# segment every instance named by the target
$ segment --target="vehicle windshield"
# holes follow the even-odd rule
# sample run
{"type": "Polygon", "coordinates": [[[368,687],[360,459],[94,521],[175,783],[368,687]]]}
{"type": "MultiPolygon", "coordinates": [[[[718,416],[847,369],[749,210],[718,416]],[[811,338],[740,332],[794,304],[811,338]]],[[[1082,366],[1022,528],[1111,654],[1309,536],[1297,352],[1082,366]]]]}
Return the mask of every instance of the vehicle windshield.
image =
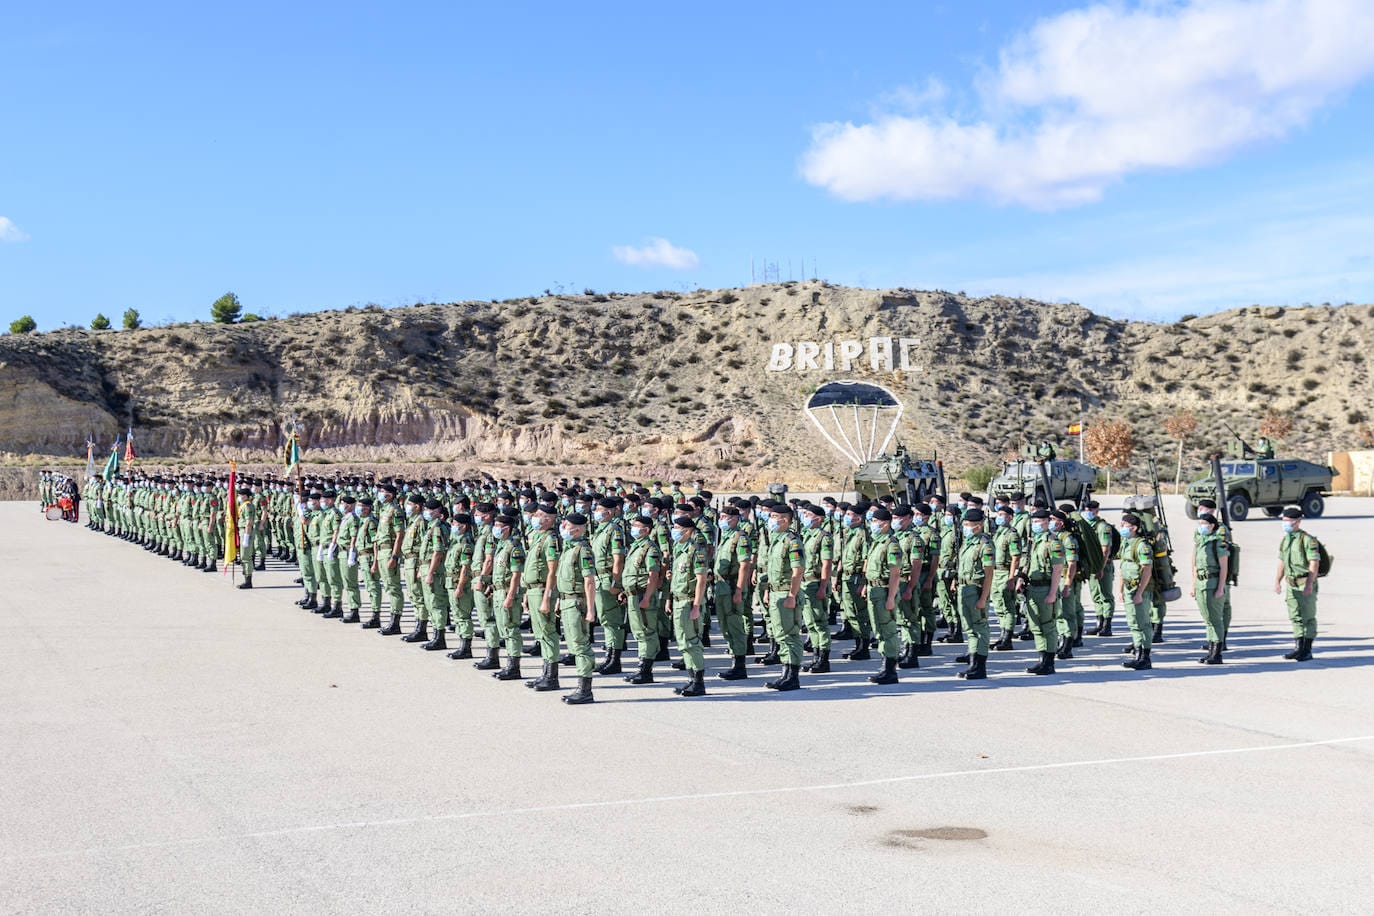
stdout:
{"type": "Polygon", "coordinates": [[[1039,473],[1038,465],[1034,462],[1028,461],[1014,461],[1005,464],[1002,474],[1004,476],[1018,476],[1018,468],[1020,476],[1031,478],[1038,477],[1039,473]]]}
{"type": "Polygon", "coordinates": [[[1253,475],[1255,472],[1255,465],[1251,462],[1226,462],[1221,465],[1222,471],[1224,476],[1240,476],[1253,475]]]}

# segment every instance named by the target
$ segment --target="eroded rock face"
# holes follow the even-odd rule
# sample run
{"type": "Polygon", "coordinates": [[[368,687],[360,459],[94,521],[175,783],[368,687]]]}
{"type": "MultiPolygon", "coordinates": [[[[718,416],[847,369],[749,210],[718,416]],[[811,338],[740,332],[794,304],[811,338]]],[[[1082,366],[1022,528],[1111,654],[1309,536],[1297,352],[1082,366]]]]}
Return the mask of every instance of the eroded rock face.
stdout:
{"type": "Polygon", "coordinates": [[[287,419],[303,422],[309,461],[404,466],[602,469],[645,476],[708,477],[720,488],[784,479],[838,484],[850,470],[805,420],[801,407],[813,388],[836,377],[876,381],[896,392],[907,408],[897,438],[918,453],[938,451],[952,469],[996,459],[1027,437],[1054,436],[1082,416],[1132,419],[1144,453],[1164,454],[1169,445],[1158,421],[1180,408],[1199,412],[1198,450],[1225,442],[1222,419],[1248,430],[1272,407],[1301,418],[1287,450],[1316,455],[1351,445],[1374,391],[1363,356],[1374,342],[1374,310],[1367,306],[1242,309],[1171,325],[1115,321],[1077,306],[998,297],[974,299],[938,291],[848,289],[810,282],[691,293],[584,296],[330,312],[243,325],[197,324],[118,332],[69,331],[0,337],[0,450],[11,462],[22,456],[84,457],[85,436],[94,434],[100,453],[133,419],[140,456],[221,463],[229,458],[275,463],[287,419]],[[922,371],[874,370],[861,358],[852,372],[767,370],[774,342],[829,342],[873,337],[920,339],[911,356],[922,371]]]}

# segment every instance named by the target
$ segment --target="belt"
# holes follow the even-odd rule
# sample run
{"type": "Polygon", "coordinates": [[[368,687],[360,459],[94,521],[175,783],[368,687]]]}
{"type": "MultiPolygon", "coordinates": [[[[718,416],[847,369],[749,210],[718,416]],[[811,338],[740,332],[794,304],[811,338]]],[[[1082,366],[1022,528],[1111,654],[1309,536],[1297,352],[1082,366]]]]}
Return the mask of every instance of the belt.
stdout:
{"type": "Polygon", "coordinates": [[[981,587],[982,583],[982,580],[972,581],[959,580],[958,584],[962,587],[981,587]]]}
{"type": "Polygon", "coordinates": [[[1219,577],[1219,571],[1214,573],[1199,573],[1196,580],[1200,582],[1219,577]]]}
{"type": "Polygon", "coordinates": [[[1306,575],[1301,577],[1285,577],[1290,587],[1299,588],[1304,587],[1306,580],[1309,577],[1306,575]]]}
{"type": "Polygon", "coordinates": [[[1048,578],[1028,578],[1028,585],[1045,586],[1049,585],[1051,580],[1048,578]]]}
{"type": "Polygon", "coordinates": [[[888,579],[882,579],[880,580],[867,580],[867,585],[870,587],[887,587],[888,583],[888,579]]]}

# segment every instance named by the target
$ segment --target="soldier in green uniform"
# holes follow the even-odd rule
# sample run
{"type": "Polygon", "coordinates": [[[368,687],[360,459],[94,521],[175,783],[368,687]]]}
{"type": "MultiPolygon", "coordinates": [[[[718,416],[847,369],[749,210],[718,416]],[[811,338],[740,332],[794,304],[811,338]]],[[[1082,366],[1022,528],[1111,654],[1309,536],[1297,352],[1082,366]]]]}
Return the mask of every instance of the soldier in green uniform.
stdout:
{"type": "Polygon", "coordinates": [[[1027,673],[1038,675],[1055,674],[1055,656],[1057,644],[1056,612],[1058,595],[1063,583],[1063,550],[1061,541],[1050,532],[1048,524],[1050,516],[1047,510],[1039,509],[1031,515],[1029,524],[1030,540],[1027,550],[1027,574],[1024,590],[1027,598],[1028,624],[1033,636],[1040,661],[1027,669],[1027,673]]]}
{"type": "Polygon", "coordinates": [[[596,616],[605,632],[606,646],[606,657],[603,663],[594,669],[596,673],[606,675],[622,673],[621,654],[625,646],[626,619],[625,594],[621,584],[626,548],[626,535],[618,516],[621,504],[618,498],[606,496],[599,499],[593,511],[595,531],[590,540],[593,553],[596,576],[596,616]]]}
{"type": "Polygon", "coordinates": [[[1114,540],[1112,527],[1100,514],[1100,504],[1096,501],[1088,501],[1081,515],[1089,523],[1098,540],[1103,557],[1103,567],[1100,576],[1088,578],[1088,589],[1098,620],[1098,626],[1091,633],[1095,636],[1108,637],[1112,635],[1111,621],[1115,608],[1113,592],[1113,563],[1116,559],[1112,549],[1114,540]]]}
{"type": "Polygon", "coordinates": [[[433,636],[421,647],[428,651],[446,650],[446,632],[450,607],[448,597],[449,593],[445,579],[445,565],[449,551],[450,525],[446,506],[435,497],[426,501],[423,516],[425,522],[424,539],[421,557],[422,566],[421,587],[428,620],[433,627],[433,636]]]}
{"type": "Polygon", "coordinates": [[[703,612],[706,586],[709,570],[709,561],[704,544],[695,536],[697,524],[689,515],[682,514],[674,517],[670,533],[674,546],[670,580],[674,631],[689,678],[687,685],[674,688],[676,694],[687,697],[704,695],[704,662],[698,621],[703,612]]]}
{"type": "Polygon", "coordinates": [[[475,531],[470,568],[471,594],[473,607],[487,647],[487,661],[494,669],[501,638],[493,607],[494,600],[492,578],[493,560],[496,544],[492,534],[492,527],[496,512],[494,504],[483,500],[473,506],[475,531]]]}
{"type": "Polygon", "coordinates": [[[476,542],[473,515],[460,511],[452,517],[449,553],[445,563],[446,583],[450,591],[452,611],[451,618],[456,624],[455,632],[460,644],[447,656],[454,660],[472,658],[471,646],[474,633],[472,614],[474,606],[474,598],[472,565],[476,542]]]}
{"type": "Polygon", "coordinates": [[[404,607],[404,593],[402,587],[403,554],[402,546],[410,515],[418,509],[415,503],[398,504],[397,498],[398,490],[394,484],[384,484],[379,489],[380,508],[376,534],[375,565],[382,590],[387,596],[389,619],[387,626],[379,630],[380,635],[395,635],[400,633],[400,623],[404,607]]]}
{"type": "Polygon", "coordinates": [[[863,566],[868,537],[865,525],[865,507],[840,503],[843,513],[843,542],[840,552],[840,566],[838,579],[842,614],[855,638],[855,648],[843,656],[856,662],[870,659],[869,642],[872,636],[871,623],[863,598],[863,566]]]}
{"type": "Polygon", "coordinates": [[[320,496],[319,491],[310,491],[298,508],[296,520],[296,537],[300,546],[298,550],[302,582],[306,595],[305,599],[297,604],[306,610],[315,611],[320,607],[316,597],[320,589],[319,577],[315,559],[317,552],[317,546],[313,540],[318,530],[317,518],[320,513],[318,503],[320,496]]]}
{"type": "Polygon", "coordinates": [[[745,623],[747,615],[751,613],[746,599],[753,572],[754,550],[752,538],[741,524],[741,510],[735,505],[728,505],[721,510],[717,524],[720,533],[714,556],[714,594],[717,619],[732,660],[731,668],[717,674],[719,678],[725,680],[737,680],[747,678],[746,657],[749,649],[745,623]]]}
{"type": "Polygon", "coordinates": [[[323,492],[320,503],[321,510],[317,518],[320,548],[317,557],[317,565],[322,568],[322,574],[317,570],[317,577],[321,583],[321,589],[325,595],[325,601],[321,611],[321,616],[328,618],[341,616],[342,594],[342,582],[336,561],[337,549],[334,538],[341,520],[341,515],[336,503],[337,491],[328,489],[323,492]]]}
{"type": "Polygon", "coordinates": [[[808,673],[826,673],[830,671],[831,634],[829,628],[828,599],[834,572],[834,546],[829,532],[824,526],[825,510],[809,503],[801,503],[797,510],[803,554],[803,575],[798,598],[801,623],[809,631],[813,655],[812,661],[803,668],[808,673]]]}
{"type": "MultiPolygon", "coordinates": [[[[525,547],[516,535],[516,520],[512,515],[500,514],[494,517],[491,534],[493,543],[490,569],[492,578],[491,606],[496,622],[497,635],[507,648],[507,665],[499,667],[499,644],[494,637],[488,635],[488,651],[485,659],[474,664],[479,671],[493,669],[492,677],[502,681],[517,680],[521,677],[521,660],[523,648],[520,626],[522,603],[522,591],[526,561],[525,547]]],[[[549,667],[546,662],[544,676],[549,677],[549,667]]],[[[552,676],[557,677],[556,668],[552,676]]]]}
{"type": "Polygon", "coordinates": [[[529,682],[528,686],[551,690],[558,689],[559,641],[557,630],[558,612],[556,578],[560,547],[555,526],[558,522],[558,510],[553,504],[541,504],[532,515],[526,545],[522,584],[524,588],[526,610],[530,618],[532,634],[537,644],[543,664],[541,676],[529,682]]]}
{"type": "Polygon", "coordinates": [[[933,644],[936,628],[937,532],[931,523],[932,511],[927,503],[919,503],[913,507],[912,575],[916,583],[915,596],[920,624],[920,637],[912,658],[933,656],[933,644]]]}
{"type": "Polygon", "coordinates": [[[988,623],[988,608],[995,572],[993,539],[984,531],[985,515],[982,509],[975,506],[964,513],[962,524],[962,536],[957,569],[958,596],[957,608],[967,640],[967,659],[969,667],[957,675],[965,679],[983,679],[987,677],[986,665],[990,639],[988,623]]]}
{"type": "MultiPolygon", "coordinates": [[[[1223,611],[1222,648],[1223,652],[1227,650],[1226,635],[1229,631],[1232,617],[1232,607],[1231,594],[1228,579],[1228,584],[1223,601],[1223,611]]],[[[1198,510],[1199,514],[1217,515],[1217,504],[1211,498],[1203,498],[1198,501],[1198,510]]],[[[1229,531],[1226,525],[1219,522],[1215,534],[1220,537],[1223,543],[1229,546],[1232,542],[1229,531]]]]}
{"type": "Polygon", "coordinates": [[[1068,512],[1061,506],[1060,510],[1052,511],[1049,523],[1052,534],[1060,540],[1064,556],[1064,567],[1060,591],[1057,625],[1060,636],[1056,657],[1061,660],[1073,659],[1072,651],[1081,629],[1081,607],[1079,603],[1079,592],[1082,575],[1082,550],[1076,527],[1071,525],[1068,512]]]}
{"type": "Polygon", "coordinates": [[[1282,513],[1284,533],[1279,546],[1279,561],[1274,592],[1284,596],[1293,630],[1295,641],[1294,649],[1284,655],[1285,659],[1302,662],[1312,660],[1311,648],[1317,631],[1316,610],[1321,548],[1316,538],[1302,529],[1303,514],[1297,507],[1287,507],[1282,513]]]}
{"type": "Polygon", "coordinates": [[[877,634],[883,662],[882,670],[868,678],[873,684],[888,685],[898,683],[897,664],[901,648],[895,616],[901,581],[901,546],[891,532],[892,513],[882,506],[873,509],[868,523],[870,536],[862,565],[863,595],[866,605],[871,631],[877,634]]]}
{"type": "MultiPolygon", "coordinates": [[[[574,511],[566,516],[560,528],[560,535],[563,542],[554,570],[559,614],[568,648],[575,661],[578,680],[578,689],[563,696],[561,700],[569,705],[581,705],[593,702],[592,679],[594,672],[594,652],[590,629],[596,618],[595,608],[597,584],[593,549],[586,537],[588,520],[586,515],[574,511]]],[[[543,685],[536,683],[535,690],[552,689],[547,679],[543,685]]],[[[551,669],[556,673],[558,664],[556,658],[551,669]]]]}
{"type": "Polygon", "coordinates": [[[353,548],[369,602],[370,618],[361,624],[362,629],[379,629],[381,608],[381,579],[377,554],[378,550],[378,519],[373,513],[375,502],[373,497],[365,496],[358,499],[357,529],[353,541],[353,548]]]}
{"type": "Polygon", "coordinates": [[[1153,631],[1150,625],[1150,602],[1155,552],[1151,537],[1146,536],[1141,518],[1131,513],[1124,513],[1119,531],[1122,537],[1121,558],[1121,584],[1119,592],[1124,609],[1129,607],[1128,618],[1132,639],[1132,657],[1124,662],[1122,666],[1136,670],[1148,670],[1152,669],[1151,650],[1153,631]]]}
{"type": "Polygon", "coordinates": [[[358,622],[361,603],[358,575],[358,556],[354,542],[358,530],[357,499],[350,494],[344,494],[339,500],[341,507],[341,521],[334,535],[333,551],[340,587],[339,605],[333,614],[346,624],[358,622]]]}
{"type": "Polygon", "coordinates": [[[659,637],[656,622],[651,618],[654,612],[651,597],[660,587],[663,576],[663,557],[657,545],[650,536],[654,523],[647,517],[634,515],[629,520],[630,543],[627,550],[622,578],[629,625],[636,639],[639,655],[637,672],[624,678],[626,682],[634,684],[653,684],[653,665],[659,649],[659,637]]]}
{"type": "Polygon", "coordinates": [[[1017,596],[1014,585],[1022,570],[1023,554],[1022,542],[1013,523],[1015,512],[1009,505],[1004,505],[994,513],[993,549],[994,553],[992,591],[992,609],[997,615],[1000,631],[1000,639],[990,647],[995,651],[1008,651],[1014,648],[1013,640],[1015,611],[1017,596]]]}
{"type": "Polygon", "coordinates": [[[1213,515],[1204,513],[1199,515],[1194,543],[1192,584],[1189,595],[1196,598],[1207,629],[1206,653],[1199,661],[1206,664],[1221,664],[1225,631],[1224,607],[1230,552],[1225,541],[1218,533],[1219,523],[1213,515]]]}
{"type": "Polygon", "coordinates": [[[253,558],[258,547],[257,541],[263,519],[261,503],[252,496],[250,487],[240,486],[237,490],[236,497],[238,501],[238,523],[241,555],[243,559],[242,568],[244,581],[236,587],[240,589],[252,589],[253,558]]]}
{"type": "Polygon", "coordinates": [[[407,642],[419,642],[428,640],[427,613],[420,582],[421,566],[427,522],[423,515],[424,497],[417,491],[411,491],[407,496],[404,508],[406,519],[400,546],[402,572],[406,591],[415,609],[416,620],[414,630],[401,639],[407,642]]]}
{"type": "Polygon", "coordinates": [[[922,640],[922,627],[920,618],[919,583],[920,568],[924,565],[924,557],[917,547],[919,536],[914,527],[915,513],[911,507],[903,503],[895,506],[890,510],[893,515],[892,532],[901,549],[901,583],[899,587],[896,616],[902,648],[898,658],[898,668],[905,670],[920,667],[916,651],[922,640]]]}

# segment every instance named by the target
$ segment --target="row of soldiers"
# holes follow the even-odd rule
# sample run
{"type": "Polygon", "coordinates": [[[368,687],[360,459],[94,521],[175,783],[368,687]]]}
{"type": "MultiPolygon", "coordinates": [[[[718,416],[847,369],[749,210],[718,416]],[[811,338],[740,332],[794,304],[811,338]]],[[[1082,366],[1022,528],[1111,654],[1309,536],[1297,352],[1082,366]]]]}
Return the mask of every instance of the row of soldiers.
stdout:
{"type": "MultiPolygon", "coordinates": [[[[1028,673],[1050,675],[1084,640],[1083,586],[1098,616],[1094,636],[1111,636],[1116,599],[1126,608],[1131,637],[1125,668],[1149,670],[1153,645],[1163,640],[1164,604],[1153,581],[1159,532],[1149,513],[1125,514],[1114,531],[1096,504],[1027,507],[1024,497],[1000,498],[988,509],[973,493],[905,505],[887,496],[873,503],[776,501],[736,497],[717,507],[709,492],[624,487],[618,481],[562,482],[556,490],[498,481],[314,481],[308,489],[280,479],[247,478],[236,495],[245,589],[269,555],[300,565],[303,609],[397,636],[407,593],[416,611],[415,628],[402,639],[447,651],[446,631],[458,636],[450,658],[470,658],[479,627],[487,647],[476,667],[501,680],[521,680],[521,655],[538,655],[544,670],[526,684],[539,691],[560,689],[559,665],[576,665],[579,685],[566,702],[592,702],[592,676],[620,674],[629,634],[635,635],[639,665],[626,681],[653,684],[654,663],[669,660],[669,643],[676,641],[688,679],[676,692],[688,697],[704,694],[704,658],[713,614],[732,660],[720,679],[745,680],[756,639],[772,647],[753,662],[783,667],[768,687],[785,691],[800,687],[800,673],[828,673],[834,639],[854,639],[845,659],[864,662],[877,648],[883,663],[869,680],[888,685],[932,652],[938,628],[948,628],[940,642],[965,643],[960,678],[985,679],[988,652],[1015,649],[1015,640],[1034,641],[1037,658],[1028,673]],[[605,655],[597,665],[591,637],[597,623],[605,632],[605,655]],[[1102,560],[1092,572],[1084,561],[1086,531],[1102,560]],[[989,622],[997,616],[1001,638],[992,643],[989,622]],[[532,630],[534,646],[524,650],[522,626],[532,630]],[[1113,596],[1114,560],[1119,561],[1119,587],[1113,596]],[[365,593],[371,616],[360,619],[365,593]]],[[[225,500],[221,481],[196,476],[88,483],[92,524],[188,564],[214,570],[225,500]]],[[[1230,622],[1226,532],[1204,506],[1196,539],[1208,639],[1202,661],[1219,664],[1230,622]]]]}

